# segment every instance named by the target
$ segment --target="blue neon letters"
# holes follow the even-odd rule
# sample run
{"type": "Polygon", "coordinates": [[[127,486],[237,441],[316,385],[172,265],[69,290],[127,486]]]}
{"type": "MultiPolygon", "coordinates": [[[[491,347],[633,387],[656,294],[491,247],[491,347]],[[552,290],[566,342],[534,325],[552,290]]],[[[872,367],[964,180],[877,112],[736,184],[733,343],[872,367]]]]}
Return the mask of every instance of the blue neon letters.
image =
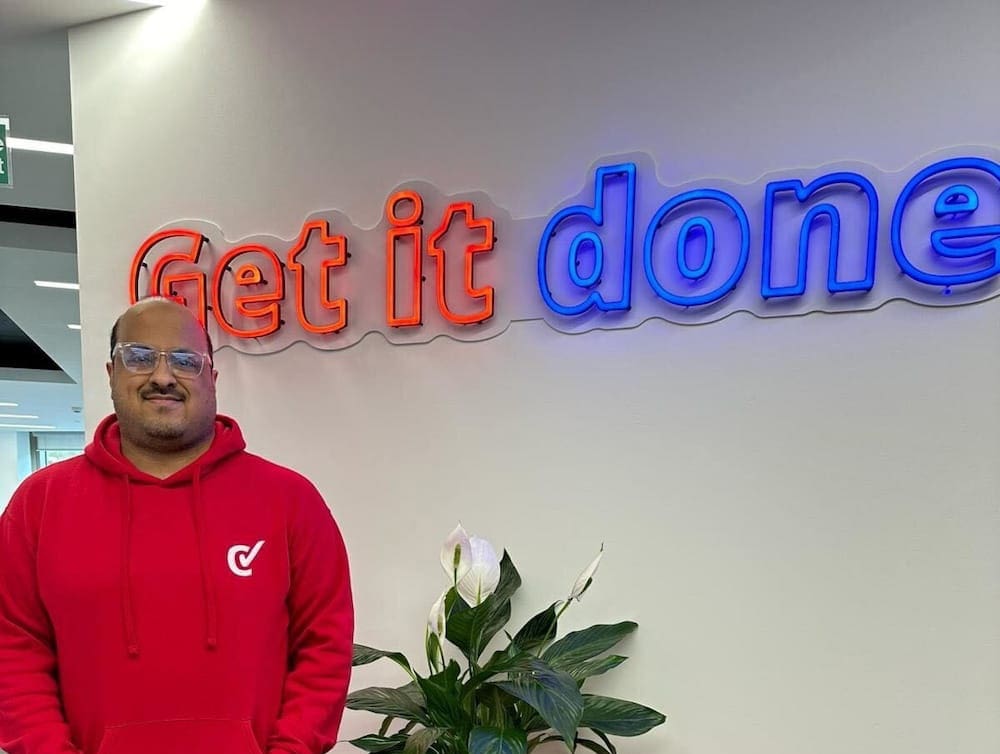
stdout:
{"type": "Polygon", "coordinates": [[[595,175],[594,206],[575,205],[563,209],[554,215],[544,229],[539,244],[537,267],[538,285],[546,305],[556,313],[569,316],[580,314],[594,307],[603,311],[628,310],[631,301],[632,255],[636,184],[636,166],[630,163],[600,167],[595,175]],[[576,289],[584,292],[581,299],[570,303],[559,303],[549,284],[551,257],[557,245],[557,236],[574,232],[564,267],[576,289]],[[621,266],[614,297],[609,299],[600,288],[608,259],[609,235],[619,229],[622,233],[622,238],[615,251],[621,266]],[[605,198],[610,186],[624,179],[624,208],[615,227],[606,222],[605,198]],[[579,270],[586,262],[580,252],[589,247],[593,256],[591,272],[582,277],[579,270]],[[576,226],[585,226],[587,230],[580,230],[576,226]]]}
{"type": "MultiPolygon", "coordinates": [[[[708,187],[680,192],[655,209],[648,222],[635,216],[645,197],[637,196],[638,169],[635,163],[625,162],[596,168],[593,206],[579,204],[564,208],[550,218],[538,244],[537,275],[542,301],[555,314],[570,318],[592,311],[629,310],[633,304],[632,275],[635,232],[642,233],[642,268],[648,288],[663,305],[686,308],[712,305],[759,281],[759,305],[807,296],[810,254],[826,252],[825,296],[866,295],[877,285],[877,273],[892,279],[891,270],[877,264],[879,235],[879,196],[874,184],[860,173],[842,170],[826,173],[805,184],[798,179],[772,180],[763,186],[763,201],[754,200],[751,214],[733,194],[708,187]],[[608,198],[611,187],[617,187],[616,209],[610,213],[608,198]],[[760,262],[750,265],[754,252],[760,253],[760,262]],[[746,274],[749,269],[760,271],[759,279],[746,274]],[[752,234],[758,221],[759,236],[752,234]]],[[[958,157],[938,161],[917,172],[898,194],[888,228],[889,246],[898,269],[913,282],[950,293],[952,286],[980,284],[1000,274],[1000,163],[980,157],[958,157]]]]}
{"type": "MultiPolygon", "coordinates": [[[[947,286],[976,283],[988,280],[1000,272],[1000,224],[995,223],[979,226],[938,229],[931,233],[931,249],[942,259],[957,262],[956,271],[933,271],[920,266],[906,249],[907,243],[903,236],[905,213],[912,201],[920,196],[919,187],[951,182],[945,177],[950,172],[966,179],[969,174],[983,173],[993,178],[1000,186],[1000,165],[990,160],[972,157],[964,157],[939,161],[918,172],[905,186],[898,199],[892,216],[891,237],[894,256],[902,271],[917,281],[930,285],[947,286]],[[986,262],[988,266],[967,270],[968,265],[974,262],[986,262]],[[971,243],[976,238],[987,239],[978,243],[971,243]]],[[[958,222],[969,218],[980,209],[980,194],[964,183],[955,183],[948,186],[938,194],[934,209],[935,215],[945,221],[958,222]]]]}
{"type": "MultiPolygon", "coordinates": [[[[736,199],[727,193],[710,189],[700,189],[682,193],[665,202],[654,215],[646,231],[643,248],[644,268],[649,285],[661,299],[679,306],[693,306],[712,303],[720,299],[735,287],[744,272],[749,255],[750,241],[749,222],[745,212],[736,199]],[[654,265],[654,244],[657,234],[671,213],[689,204],[703,209],[710,202],[721,204],[735,216],[739,232],[735,245],[738,249],[731,273],[723,282],[713,289],[702,292],[685,293],[668,290],[657,275],[654,265]]],[[[697,215],[686,220],[679,231],[676,243],[676,265],[684,281],[690,285],[698,283],[706,277],[717,257],[716,226],[711,219],[703,215],[697,215]],[[705,248],[702,261],[696,270],[689,266],[689,256],[692,233],[696,228],[705,239],[705,248]]]]}
{"type": "Polygon", "coordinates": [[[878,219],[878,196],[872,183],[858,173],[838,172],[820,177],[805,187],[799,180],[788,180],[769,183],[765,188],[761,296],[766,299],[779,297],[804,295],[806,288],[810,236],[821,220],[826,220],[830,225],[828,253],[827,288],[830,293],[857,291],[869,291],[874,286],[878,219]],[[824,190],[839,186],[853,186],[855,191],[863,194],[867,201],[867,229],[864,250],[864,275],[861,279],[841,280],[839,274],[842,249],[841,242],[841,211],[830,201],[815,205],[807,213],[801,224],[798,236],[796,277],[794,285],[773,285],[775,212],[775,204],[782,194],[790,192],[797,202],[802,203],[824,190]]]}

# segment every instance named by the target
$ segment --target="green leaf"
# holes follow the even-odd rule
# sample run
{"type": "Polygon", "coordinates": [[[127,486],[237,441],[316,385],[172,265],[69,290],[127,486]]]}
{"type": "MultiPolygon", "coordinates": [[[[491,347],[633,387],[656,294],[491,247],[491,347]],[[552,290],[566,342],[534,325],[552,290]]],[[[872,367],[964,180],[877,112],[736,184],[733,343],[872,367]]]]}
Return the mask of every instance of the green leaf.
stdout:
{"type": "Polygon", "coordinates": [[[452,660],[444,670],[428,678],[419,678],[418,683],[426,701],[428,716],[434,725],[447,728],[461,727],[469,724],[469,718],[461,703],[462,688],[458,680],[461,672],[458,663],[452,660]]]}
{"type": "Polygon", "coordinates": [[[522,719],[521,727],[529,733],[533,733],[548,730],[551,726],[536,713],[533,709],[529,707],[530,712],[522,719]]]}
{"type": "Polygon", "coordinates": [[[582,747],[594,752],[597,754],[611,754],[611,752],[603,746],[596,742],[585,739],[577,739],[575,743],[577,747],[582,747]]]}
{"type": "Polygon", "coordinates": [[[467,682],[463,691],[463,696],[467,696],[484,683],[501,674],[513,672],[531,672],[532,664],[537,658],[529,653],[518,651],[516,646],[512,645],[505,650],[499,650],[493,654],[488,662],[477,672],[471,676],[467,682]]]}
{"type": "Polygon", "coordinates": [[[592,728],[592,732],[596,734],[603,742],[611,754],[617,754],[617,750],[615,746],[605,733],[599,730],[593,730],[592,728]]]}
{"type": "Polygon", "coordinates": [[[587,660],[591,659],[612,648],[627,635],[637,629],[637,623],[630,621],[625,621],[615,624],[599,624],[580,631],[572,632],[553,644],[543,653],[542,658],[554,668],[570,672],[573,667],[587,660]]]}
{"type": "Polygon", "coordinates": [[[523,731],[513,728],[499,728],[477,727],[472,730],[469,737],[469,754],[527,754],[527,737],[523,731]]]}
{"type": "Polygon", "coordinates": [[[443,731],[438,728],[425,728],[411,734],[408,739],[403,749],[403,754],[425,754],[430,747],[442,735],[443,731]]]}
{"type": "Polygon", "coordinates": [[[352,666],[360,666],[371,663],[379,659],[386,658],[391,659],[405,669],[408,673],[412,675],[412,670],[410,664],[405,656],[401,652],[384,651],[358,644],[354,644],[352,655],[352,666]]]}
{"type": "Polygon", "coordinates": [[[583,698],[574,679],[566,673],[554,669],[539,660],[534,660],[531,665],[532,669],[530,673],[517,676],[510,681],[498,682],[494,684],[513,696],[527,703],[571,746],[583,712],[583,698]]]}
{"type": "Polygon", "coordinates": [[[495,651],[487,662],[480,670],[492,673],[503,672],[508,669],[523,666],[525,662],[535,658],[534,656],[521,651],[511,643],[507,648],[495,651]]]}
{"type": "MultiPolygon", "coordinates": [[[[581,747],[594,751],[597,754],[617,754],[612,747],[609,749],[593,741],[586,739],[577,738],[574,743],[576,748],[581,747]]],[[[558,736],[550,736],[539,739],[537,742],[538,744],[547,743],[555,741],[563,741],[562,737],[558,736]]]]}
{"type": "Polygon", "coordinates": [[[423,695],[413,682],[401,688],[370,687],[351,692],[347,697],[346,705],[349,709],[366,711],[424,723],[429,723],[424,705],[423,695]]]}
{"type": "Polygon", "coordinates": [[[405,735],[396,734],[392,736],[382,736],[369,734],[365,736],[355,739],[349,741],[349,743],[367,752],[380,752],[384,753],[402,751],[407,739],[405,735]]]}
{"type": "Polygon", "coordinates": [[[593,729],[609,735],[624,736],[639,736],[666,721],[664,715],[648,707],[629,701],[595,695],[583,695],[584,707],[579,726],[593,729]]]}
{"type": "Polygon", "coordinates": [[[582,681],[587,678],[603,674],[613,669],[623,663],[628,658],[620,655],[610,655],[606,657],[585,661],[567,669],[567,672],[571,675],[578,681],[582,681]]]}
{"type": "Polygon", "coordinates": [[[476,662],[482,652],[496,634],[509,620],[511,610],[510,598],[520,586],[522,580],[509,557],[505,551],[501,560],[501,572],[500,581],[496,590],[478,606],[470,607],[452,590],[446,599],[446,608],[449,612],[446,630],[446,638],[462,651],[471,662],[476,662]]]}
{"type": "Polygon", "coordinates": [[[556,609],[558,602],[553,604],[530,619],[513,638],[512,643],[521,650],[528,652],[533,652],[540,649],[555,638],[557,629],[557,618],[556,609]]]}
{"type": "Polygon", "coordinates": [[[501,577],[497,588],[492,596],[497,596],[501,600],[509,600],[520,587],[522,582],[520,575],[506,551],[504,550],[501,561],[501,577]]]}

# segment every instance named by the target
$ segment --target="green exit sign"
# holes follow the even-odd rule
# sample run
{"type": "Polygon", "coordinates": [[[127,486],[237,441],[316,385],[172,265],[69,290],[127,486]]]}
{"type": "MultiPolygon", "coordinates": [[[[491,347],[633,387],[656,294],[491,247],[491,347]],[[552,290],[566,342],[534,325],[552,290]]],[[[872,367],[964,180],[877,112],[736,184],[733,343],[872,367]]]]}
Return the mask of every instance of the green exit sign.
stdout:
{"type": "Polygon", "coordinates": [[[11,187],[13,183],[10,155],[8,144],[8,137],[10,129],[10,119],[6,116],[0,116],[0,187],[4,186],[11,187]]]}

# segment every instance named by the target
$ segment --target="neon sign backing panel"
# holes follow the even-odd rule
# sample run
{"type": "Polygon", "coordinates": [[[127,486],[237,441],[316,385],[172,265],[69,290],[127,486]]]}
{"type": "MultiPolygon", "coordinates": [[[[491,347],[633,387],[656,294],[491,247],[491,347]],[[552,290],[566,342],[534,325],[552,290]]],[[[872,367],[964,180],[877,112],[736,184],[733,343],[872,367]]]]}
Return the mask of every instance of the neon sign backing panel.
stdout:
{"type": "Polygon", "coordinates": [[[358,228],[336,210],[309,215],[293,240],[261,235],[232,242],[211,222],[190,220],[169,223],[139,244],[129,273],[130,300],[154,294],[175,296],[199,314],[219,343],[249,353],[274,352],[300,340],[327,351],[345,348],[376,331],[395,344],[422,343],[442,336],[471,341],[495,337],[514,321],[541,320],[562,333],[634,327],[653,318],[680,325],[709,324],[741,311],[763,318],[875,309],[893,299],[929,306],[970,305],[996,297],[1000,272],[1000,149],[966,148],[933,155],[898,173],[885,173],[859,162],[776,172],[747,185],[711,179],[671,187],[660,182],[653,159],[643,153],[602,159],[584,173],[585,187],[545,217],[514,219],[482,192],[446,196],[429,184],[410,181],[387,197],[381,222],[375,228],[358,228]]]}

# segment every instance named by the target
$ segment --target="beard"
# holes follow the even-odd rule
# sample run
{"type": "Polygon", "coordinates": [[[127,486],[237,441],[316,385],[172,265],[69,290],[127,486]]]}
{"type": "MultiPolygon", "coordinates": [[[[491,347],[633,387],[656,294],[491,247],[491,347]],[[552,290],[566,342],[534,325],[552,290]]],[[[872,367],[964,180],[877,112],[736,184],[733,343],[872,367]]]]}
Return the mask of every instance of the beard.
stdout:
{"type": "MultiPolygon", "coordinates": [[[[205,411],[197,410],[192,417],[185,410],[186,415],[164,416],[151,415],[140,397],[137,404],[135,397],[128,395],[118,395],[113,391],[112,398],[122,435],[135,445],[160,452],[177,452],[199,444],[214,434],[215,422],[215,410],[214,401],[203,407],[205,411]]],[[[193,406],[189,402],[185,404],[189,409],[193,406]]]]}
{"type": "Polygon", "coordinates": [[[178,440],[184,437],[186,429],[179,424],[160,421],[147,421],[142,423],[142,431],[149,437],[159,440],[178,440]]]}

